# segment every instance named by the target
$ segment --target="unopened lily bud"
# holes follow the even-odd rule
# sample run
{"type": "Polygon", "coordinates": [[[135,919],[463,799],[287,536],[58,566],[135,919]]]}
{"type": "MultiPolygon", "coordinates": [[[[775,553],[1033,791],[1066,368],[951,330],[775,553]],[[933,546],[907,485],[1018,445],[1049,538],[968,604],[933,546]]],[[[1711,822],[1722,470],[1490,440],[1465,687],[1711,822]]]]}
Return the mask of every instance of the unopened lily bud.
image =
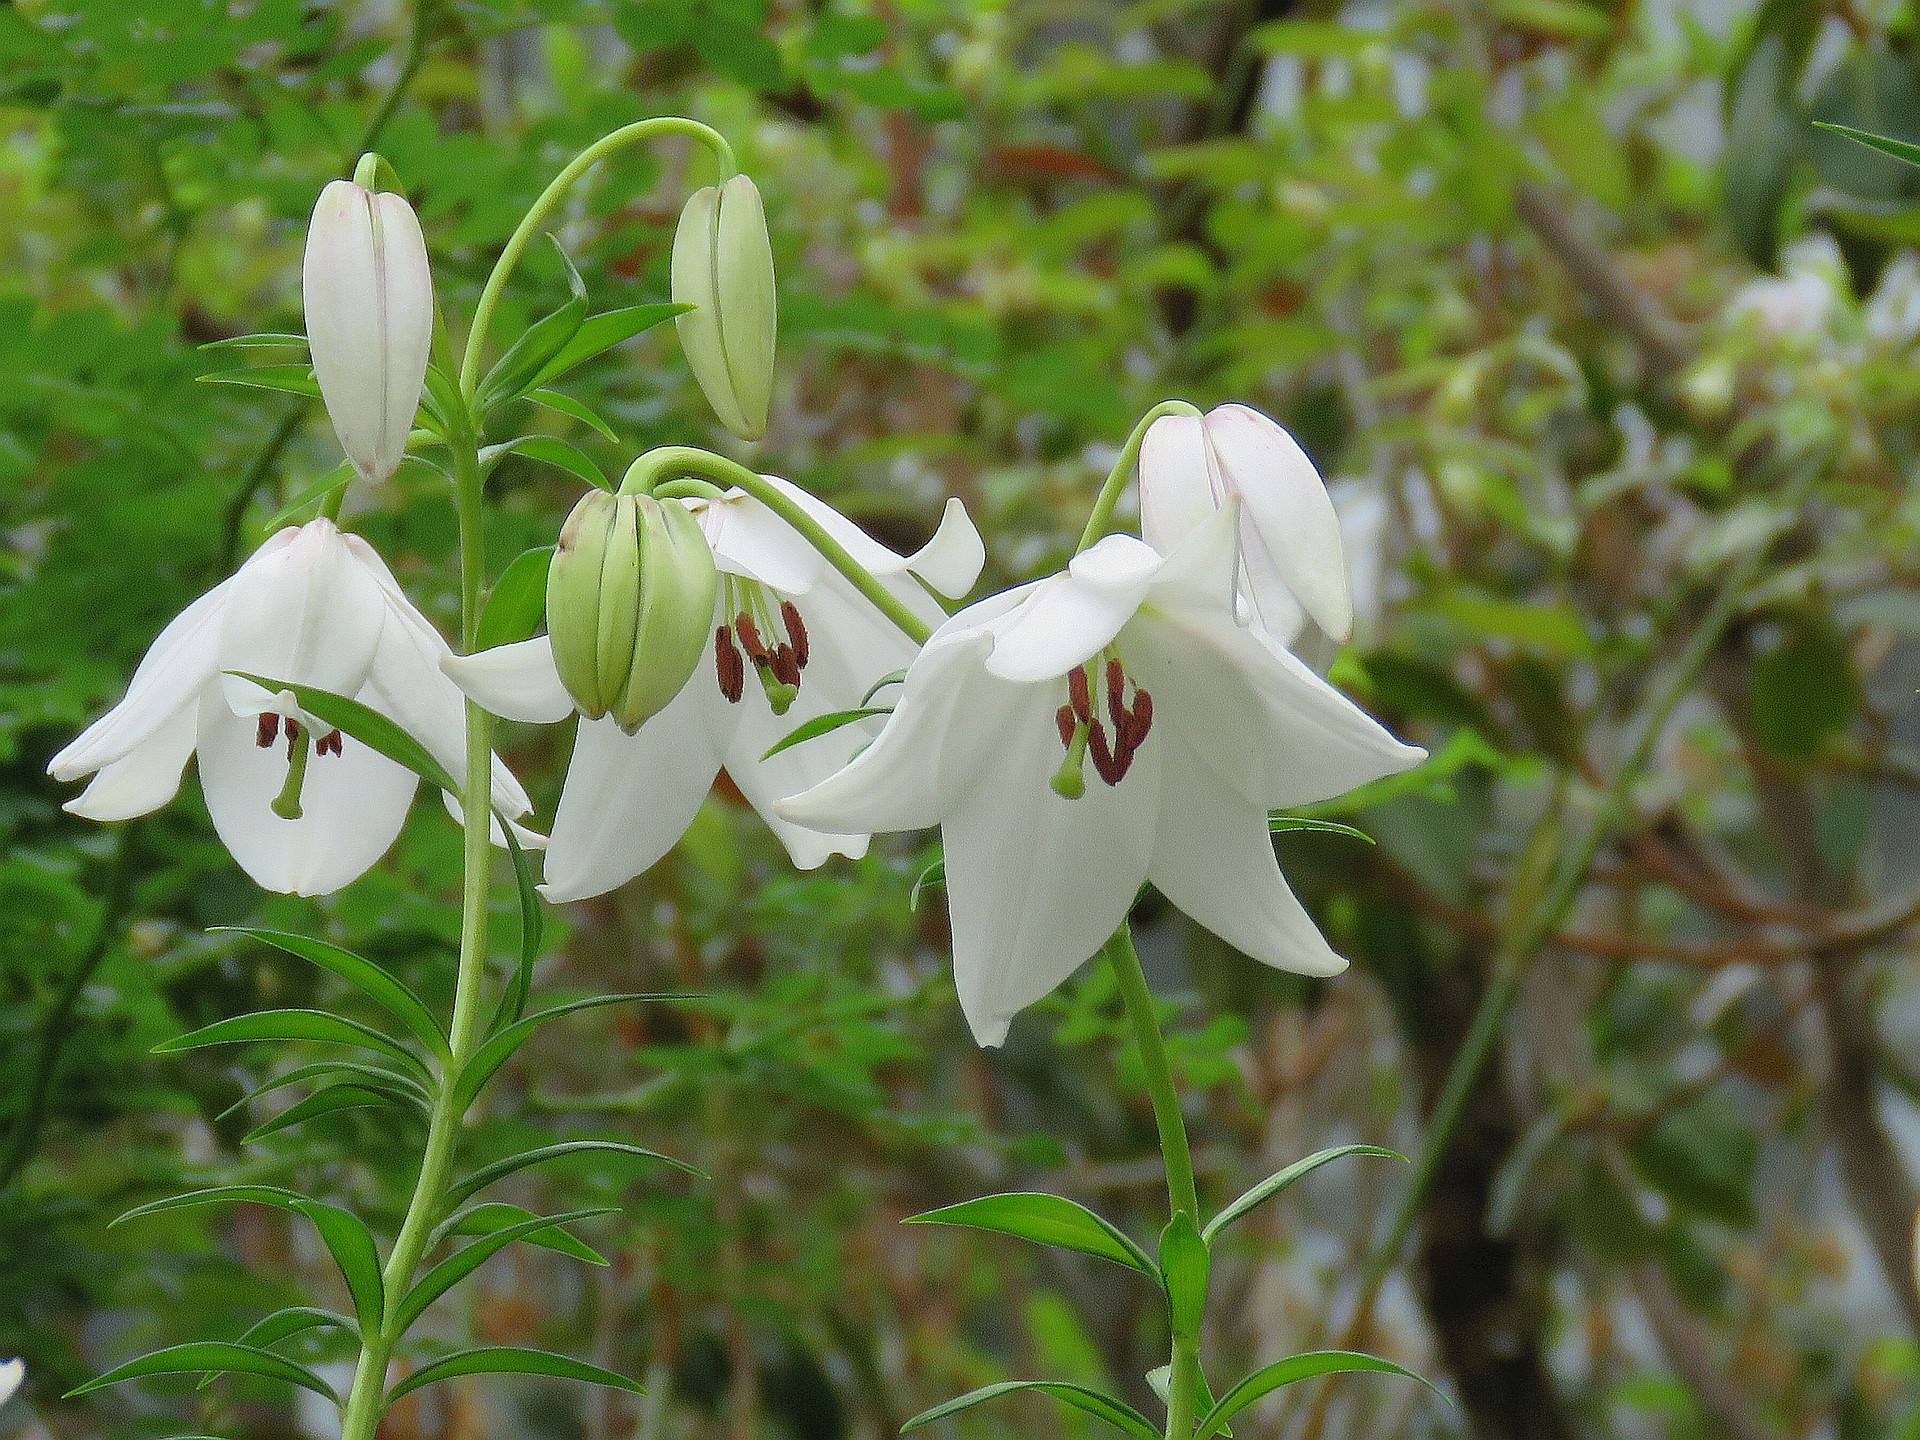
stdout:
{"type": "Polygon", "coordinates": [[[391,475],[401,462],[420,399],[431,346],[433,301],[429,262],[418,219],[402,195],[368,189],[355,181],[337,180],[324,187],[311,218],[303,271],[303,301],[313,366],[327,411],[346,455],[361,478],[376,481],[391,475]]]}
{"type": "Polygon", "coordinates": [[[777,320],[772,252],[761,197],[751,178],[739,174],[721,186],[700,188],[687,202],[676,233],[671,262],[672,300],[695,307],[675,318],[679,338],[694,375],[719,419],[736,436],[755,441],[764,433],[771,399],[777,320]]]}
{"type": "Polygon", "coordinates": [[[695,517],[679,502],[593,490],[578,503],[563,526],[548,575],[547,614],[552,653],[559,678],[583,714],[595,719],[609,714],[630,735],[676,696],[702,660],[713,623],[718,577],[712,553],[695,517]]]}

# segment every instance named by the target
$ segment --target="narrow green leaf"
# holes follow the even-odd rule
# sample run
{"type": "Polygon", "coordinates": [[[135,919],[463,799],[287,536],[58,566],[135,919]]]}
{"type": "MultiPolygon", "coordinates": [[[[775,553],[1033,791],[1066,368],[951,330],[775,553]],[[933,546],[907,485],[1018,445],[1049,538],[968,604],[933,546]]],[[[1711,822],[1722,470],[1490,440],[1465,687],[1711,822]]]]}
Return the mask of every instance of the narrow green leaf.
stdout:
{"type": "Polygon", "coordinates": [[[458,1078],[455,1089],[455,1103],[462,1111],[469,1106],[493,1074],[538,1028],[551,1021],[576,1012],[613,1004],[648,1001],[681,1000],[694,998],[682,993],[660,992],[656,993],[630,993],[588,997],[544,1010],[508,1025],[490,1037],[470,1058],[458,1078]]]}
{"type": "Polygon", "coordinates": [[[317,1010],[289,1009],[260,1012],[225,1019],[155,1046],[153,1054],[181,1053],[220,1044],[271,1041],[309,1041],[367,1049],[398,1060],[428,1077],[430,1072],[416,1055],[382,1033],[358,1022],[317,1010]]]}
{"type": "Polygon", "coordinates": [[[306,1064],[272,1078],[249,1091],[214,1118],[223,1121],[268,1094],[291,1085],[304,1084],[316,1081],[346,1079],[373,1089],[394,1092],[392,1097],[428,1110],[431,1106],[431,1096],[425,1086],[412,1077],[373,1064],[339,1059],[329,1059],[306,1064]]]}
{"type": "Polygon", "coordinates": [[[446,1036],[431,1011],[410,988],[379,966],[333,943],[295,933],[240,926],[215,928],[212,932],[244,935],[302,959],[347,981],[380,1005],[443,1062],[451,1058],[446,1036]]]}
{"type": "Polygon", "coordinates": [[[261,332],[250,334],[228,337],[202,343],[197,348],[203,351],[252,348],[309,348],[308,338],[303,334],[261,332]]]}
{"type": "Polygon", "coordinates": [[[1076,1202],[1052,1194],[1018,1192],[978,1198],[911,1217],[903,1223],[943,1224],[991,1231],[1096,1256],[1158,1278],[1157,1266],[1139,1246],[1109,1222],[1076,1202]]]}
{"type": "Polygon", "coordinates": [[[1814,121],[1816,128],[1829,131],[1909,164],[1920,165],[1920,145],[1866,131],[1842,124],[1814,121]]]}
{"type": "Polygon", "coordinates": [[[596,463],[575,445],[559,437],[547,435],[525,435],[487,447],[483,454],[483,465],[490,465],[510,454],[518,454],[526,458],[554,466],[599,489],[610,491],[615,487],[596,463]]]}
{"type": "Polygon", "coordinates": [[[521,923],[521,942],[519,956],[509,983],[502,995],[488,1030],[490,1036],[523,1018],[532,983],[532,970],[542,942],[543,916],[539,894],[528,859],[512,828],[503,821],[502,825],[515,873],[521,923]]]}
{"type": "Polygon", "coordinates": [[[659,302],[604,312],[587,318],[568,342],[534,376],[528,388],[542,387],[575,367],[693,307],[685,304],[659,302]]]}
{"type": "Polygon", "coordinates": [[[535,1216],[528,1220],[505,1226],[476,1240],[435,1265],[412,1286],[395,1311],[390,1328],[392,1335],[403,1335],[433,1301],[478,1269],[482,1264],[514,1241],[529,1235],[598,1216],[617,1212],[607,1206],[573,1211],[550,1217],[535,1216]]]}
{"type": "Polygon", "coordinates": [[[389,1403],[427,1385],[455,1377],[482,1374],[529,1374],[579,1381],[644,1395],[644,1387],[617,1373],[563,1355],[516,1347],[479,1347],[447,1356],[419,1369],[395,1385],[387,1396],[389,1403]]]}
{"type": "Polygon", "coordinates": [[[1375,843],[1371,836],[1353,827],[1336,822],[1314,818],[1291,815],[1276,812],[1269,816],[1270,833],[1276,834],[1297,831],[1308,831],[1335,834],[1358,840],[1371,845],[1375,843]]]}
{"type": "Polygon", "coordinates": [[[549,235],[565,267],[570,296],[559,308],[531,324],[492,367],[477,388],[477,410],[482,414],[540,384],[545,366],[555,359],[583,326],[588,303],[583,281],[556,238],[549,235]]]}
{"type": "Polygon", "coordinates": [[[1418,1381],[1444,1400],[1444,1394],[1424,1378],[1392,1362],[1359,1352],[1331,1350],[1301,1354],[1264,1367],[1230,1387],[1200,1422],[1193,1440],[1209,1440],[1235,1415],[1268,1393],[1298,1381],[1339,1373],[1381,1373],[1397,1375],[1418,1381]]]}
{"type": "Polygon", "coordinates": [[[326,1382],[308,1368],[263,1348],[230,1342],[200,1341],[166,1347],[125,1363],[71,1390],[64,1398],[71,1399],[132,1379],[165,1375],[211,1372],[249,1374],[279,1380],[313,1391],[337,1403],[337,1396],[326,1382]]]}
{"type": "Polygon", "coordinates": [[[241,1138],[242,1145],[253,1144],[267,1137],[324,1116],[359,1109],[383,1107],[396,1107],[420,1111],[418,1106],[389,1089],[354,1083],[343,1083],[318,1089],[252,1128],[241,1138]]]}
{"type": "Polygon", "coordinates": [[[525,1169],[569,1156],[592,1153],[610,1154],[641,1160],[661,1162],[690,1174],[706,1178],[703,1172],[675,1158],[625,1142],[597,1139],[581,1139],[560,1142],[507,1156],[483,1166],[452,1185],[448,1191],[446,1204],[457,1205],[502,1179],[525,1169]]]}
{"type": "Polygon", "coordinates": [[[255,388],[299,395],[308,398],[319,398],[320,390],[310,365],[302,364],[241,368],[205,374],[197,378],[203,383],[255,388]]]}
{"type": "Polygon", "coordinates": [[[861,698],[860,706],[867,706],[880,691],[889,686],[903,683],[906,673],[905,669],[899,669],[882,676],[871,685],[861,698]]]}
{"type": "Polygon", "coordinates": [[[370,1230],[357,1216],[339,1206],[303,1199],[294,1208],[313,1222],[348,1287],[363,1335],[377,1333],[383,1324],[385,1297],[379,1252],[370,1230]]]}
{"type": "Polygon", "coordinates": [[[276,531],[293,521],[300,513],[329,495],[351,483],[354,473],[351,462],[343,461],[318,480],[306,487],[271,516],[262,528],[270,532],[276,531]]]}
{"type": "Polygon", "coordinates": [[[426,373],[422,395],[422,408],[431,417],[439,434],[449,437],[468,428],[467,409],[456,380],[437,364],[430,364],[426,373]]]}
{"type": "Polygon", "coordinates": [[[295,1203],[305,1198],[295,1191],[282,1187],[259,1185],[224,1185],[186,1192],[142,1204],[125,1212],[109,1223],[109,1229],[137,1219],[182,1209],[221,1203],[259,1203],[290,1211],[294,1209],[295,1203]]]}
{"type": "Polygon", "coordinates": [[[544,616],[547,576],[555,546],[548,545],[525,550],[509,564],[491,588],[480,618],[474,649],[483,650],[526,640],[534,634],[544,616]]]}
{"type": "Polygon", "coordinates": [[[1160,1268],[1172,1332],[1177,1337],[1194,1338],[1198,1336],[1205,1308],[1210,1266],[1208,1249],[1190,1214],[1184,1209],[1176,1212],[1162,1233],[1159,1244],[1160,1268]]]}
{"type": "Polygon", "coordinates": [[[870,717],[892,714],[891,707],[863,707],[832,712],[815,717],[792,730],[763,753],[763,760],[802,743],[870,717]]]}
{"type": "Polygon", "coordinates": [[[926,1410],[906,1421],[900,1428],[903,1434],[1001,1396],[1023,1391],[1043,1394],[1071,1408],[1101,1419],[1139,1440],[1161,1440],[1160,1432],[1142,1415],[1124,1402],[1077,1383],[1054,1381],[1016,1380],[991,1384],[926,1410]]]}
{"type": "Polygon", "coordinates": [[[1408,1158],[1394,1150],[1366,1144],[1353,1144],[1324,1149],[1295,1162],[1247,1190],[1212,1219],[1203,1229],[1202,1238],[1209,1244],[1226,1228],[1263,1203],[1324,1164],[1351,1156],[1366,1156],[1404,1160],[1408,1158]]]}
{"type": "Polygon", "coordinates": [[[359,1339],[358,1327],[349,1317],[330,1310],[307,1306],[292,1306],[272,1313],[251,1326],[235,1343],[265,1347],[309,1330],[328,1328],[340,1329],[359,1339]]]}
{"type": "Polygon", "coordinates": [[[582,402],[561,392],[543,388],[529,391],[523,398],[546,409],[573,419],[587,426],[610,442],[618,443],[619,437],[596,412],[582,402]]]}
{"type": "Polygon", "coordinates": [[[258,685],[272,693],[289,692],[301,708],[319,720],[338,729],[457,798],[462,798],[462,786],[435,757],[396,722],[355,700],[322,689],[236,671],[224,672],[258,685]]]}
{"type": "MultiPolygon", "coordinates": [[[[473,1206],[454,1214],[437,1226],[431,1234],[426,1248],[429,1254],[440,1243],[453,1236],[471,1236],[491,1234],[507,1226],[538,1218],[533,1212],[521,1206],[503,1202],[490,1202],[473,1206]]],[[[603,1267],[609,1263],[605,1257],[557,1224],[549,1229],[533,1231],[521,1237],[522,1243],[548,1249],[591,1265],[603,1267]]]]}

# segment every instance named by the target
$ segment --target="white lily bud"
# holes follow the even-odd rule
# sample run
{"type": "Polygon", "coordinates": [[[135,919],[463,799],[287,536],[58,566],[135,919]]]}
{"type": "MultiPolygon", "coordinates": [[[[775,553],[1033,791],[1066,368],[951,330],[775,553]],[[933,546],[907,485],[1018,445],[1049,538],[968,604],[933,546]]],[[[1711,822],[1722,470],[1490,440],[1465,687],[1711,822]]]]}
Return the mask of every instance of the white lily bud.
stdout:
{"type": "Polygon", "coordinates": [[[695,307],[676,317],[676,327],[691,370],[721,422],[740,439],[758,440],[764,432],[771,400],[777,321],[772,251],[761,198],[751,178],[738,174],[720,187],[703,187],[688,200],[676,232],[671,262],[672,300],[695,307]]]}
{"type": "Polygon", "coordinates": [[[428,258],[418,219],[402,195],[374,192],[351,180],[337,180],[324,187],[311,218],[303,272],[303,299],[313,367],[329,416],[345,453],[362,480],[379,481],[391,475],[401,462],[417,410],[431,347],[434,302],[428,258]]]}

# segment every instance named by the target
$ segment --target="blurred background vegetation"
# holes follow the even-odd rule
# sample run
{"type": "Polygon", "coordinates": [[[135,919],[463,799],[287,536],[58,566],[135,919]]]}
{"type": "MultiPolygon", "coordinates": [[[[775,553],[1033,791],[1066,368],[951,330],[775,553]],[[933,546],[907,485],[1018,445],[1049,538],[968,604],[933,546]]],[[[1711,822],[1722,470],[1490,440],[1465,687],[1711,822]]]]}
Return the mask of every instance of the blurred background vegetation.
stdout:
{"type": "MultiPolygon", "coordinates": [[[[1320,1145],[1368,1139],[1412,1150],[1489,984],[1510,973],[1518,1001],[1382,1285],[1361,1285],[1408,1172],[1374,1159],[1325,1170],[1241,1230],[1215,1268],[1218,1374],[1342,1336],[1427,1370],[1457,1399],[1451,1412],[1400,1383],[1353,1379],[1268,1401],[1238,1431],[1267,1437],[1920,1437],[1920,1306],[1910,1265],[1920,1107],[1917,527],[1920,174],[1813,128],[1821,118],[1920,140],[1920,30],[1907,0],[1008,0],[17,0],[0,18],[0,1342],[31,1365],[0,1435],[324,1437],[329,1418],[245,1385],[125,1387],[62,1403],[69,1386],[139,1348],[241,1330],[262,1310],[328,1289],[326,1259],[279,1214],[193,1210],[108,1230],[129,1205],[208,1178],[292,1176],[392,1220],[418,1139],[384,1112],[344,1112],[241,1148],[284,1098],[230,1112],[271,1056],[149,1054],[170,1033],[266,1003],[353,1002],[209,925],[319,927],[444,999],[455,938],[459,846],[427,803],[387,866],[317,905],[257,894],[216,845],[192,785],[162,814],[107,829],[63,817],[45,758],[109,701],[164,620],[221,576],[338,456],[317,405],[197,383],[222,335],[299,328],[298,257],[312,197],[376,145],[417,200],[456,324],[514,220],[569,153],[624,120],[679,110],[723,128],[764,188],[782,269],[782,382],[757,466],[793,476],[905,548],[960,494],[988,533],[993,585],[1063,557],[1132,417],[1163,396],[1253,402],[1291,425],[1337,487],[1363,619],[1334,676],[1437,760],[1346,814],[1379,842],[1284,834],[1281,858],[1355,969],[1331,983],[1272,975],[1151,909],[1142,944],[1175,1021],[1205,1190],[1217,1200],[1320,1145]],[[1513,929],[1610,790],[1625,802],[1553,933],[1521,945],[1513,929]],[[1699,664],[1644,768],[1626,764],[1662,685],[1699,664]]],[[[1118,1270],[898,1219],[987,1189],[1053,1188],[1149,1226],[1164,1204],[1149,1117],[1102,974],[1024,1016],[1003,1052],[976,1052],[952,1001],[940,904],[909,901],[928,854],[909,837],[798,877],[724,789],[668,863],[618,894],[565,911],[539,981],[546,990],[700,988],[712,1006],[595,1013],[531,1046],[494,1092],[480,1145],[597,1133],[634,1139],[705,1166],[714,1183],[586,1166],[519,1181],[521,1202],[624,1205],[589,1231],[605,1269],[531,1250],[499,1261],[451,1327],[584,1355],[646,1380],[648,1400],[528,1382],[451,1385],[395,1411],[389,1437],[874,1439],[967,1386],[1038,1373],[1101,1382],[1151,1408],[1143,1374],[1165,1355],[1154,1310],[1118,1270]]],[[[705,162],[671,146],[607,164],[559,227],[600,308],[664,298],[670,222],[705,162]]],[[[616,422],[621,444],[545,417],[610,469],[649,444],[719,436],[665,334],[598,361],[573,388],[616,422]]],[[[407,470],[347,510],[430,612],[452,613],[451,516],[435,476],[407,470]]],[[[520,459],[497,472],[494,567],[552,536],[579,482],[520,459]]],[[[950,1425],[959,1436],[1094,1433],[1017,1402],[950,1425]]],[[[510,733],[510,757],[550,807],[565,730],[510,733]]],[[[502,320],[534,316],[565,292],[550,252],[524,267],[502,320]]]]}

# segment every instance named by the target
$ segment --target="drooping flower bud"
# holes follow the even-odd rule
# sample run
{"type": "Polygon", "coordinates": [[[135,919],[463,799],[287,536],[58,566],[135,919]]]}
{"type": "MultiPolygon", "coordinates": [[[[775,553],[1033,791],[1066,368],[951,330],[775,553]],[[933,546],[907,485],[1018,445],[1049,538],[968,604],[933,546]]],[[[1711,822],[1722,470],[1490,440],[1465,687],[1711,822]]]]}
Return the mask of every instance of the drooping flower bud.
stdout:
{"type": "Polygon", "coordinates": [[[672,300],[695,307],[676,317],[676,327],[691,370],[719,419],[735,436],[754,441],[764,433],[771,399],[777,319],[772,251],[760,194],[750,177],[738,174],[721,186],[700,188],[688,201],[676,232],[671,263],[672,300]]]}
{"type": "Polygon", "coordinates": [[[431,348],[433,303],[429,261],[417,217],[402,195],[370,190],[354,181],[337,180],[324,187],[311,218],[303,271],[303,301],[313,366],[327,411],[346,455],[361,478],[375,482],[391,475],[401,462],[419,402],[431,348]]]}
{"type": "Polygon", "coordinates": [[[610,714],[629,735],[676,696],[702,660],[713,624],[719,574],[697,519],[680,503],[593,490],[581,499],[565,522],[549,572],[547,598],[548,625],[555,669],[582,713],[594,719],[610,714]]]}

